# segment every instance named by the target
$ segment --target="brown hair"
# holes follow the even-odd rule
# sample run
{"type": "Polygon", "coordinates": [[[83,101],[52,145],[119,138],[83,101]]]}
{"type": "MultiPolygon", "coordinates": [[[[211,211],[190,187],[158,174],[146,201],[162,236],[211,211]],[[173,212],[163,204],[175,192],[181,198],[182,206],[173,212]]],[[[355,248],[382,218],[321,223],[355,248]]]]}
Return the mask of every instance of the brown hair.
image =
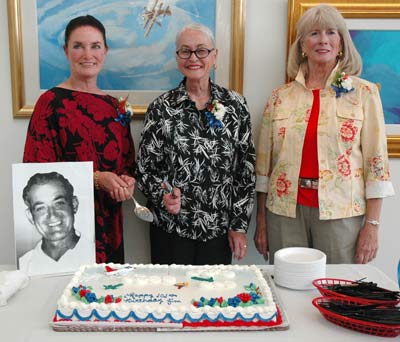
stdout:
{"type": "Polygon", "coordinates": [[[84,16],[80,16],[73,19],[67,24],[65,31],[65,46],[67,46],[71,33],[76,29],[83,26],[90,26],[100,31],[103,37],[105,47],[108,48],[106,40],[106,33],[104,25],[97,19],[94,17],[90,15],[86,15],[84,16]]]}

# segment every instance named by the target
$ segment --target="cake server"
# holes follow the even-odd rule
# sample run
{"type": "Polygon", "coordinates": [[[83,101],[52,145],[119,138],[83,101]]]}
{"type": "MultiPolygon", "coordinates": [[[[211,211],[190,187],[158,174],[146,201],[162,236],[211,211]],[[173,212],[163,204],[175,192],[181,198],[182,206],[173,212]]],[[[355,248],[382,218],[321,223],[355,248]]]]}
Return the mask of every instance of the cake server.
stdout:
{"type": "Polygon", "coordinates": [[[135,205],[134,212],[138,218],[139,218],[144,221],[149,222],[153,222],[154,216],[153,218],[153,213],[146,207],[139,204],[133,196],[131,196],[131,198],[133,201],[135,205]]]}

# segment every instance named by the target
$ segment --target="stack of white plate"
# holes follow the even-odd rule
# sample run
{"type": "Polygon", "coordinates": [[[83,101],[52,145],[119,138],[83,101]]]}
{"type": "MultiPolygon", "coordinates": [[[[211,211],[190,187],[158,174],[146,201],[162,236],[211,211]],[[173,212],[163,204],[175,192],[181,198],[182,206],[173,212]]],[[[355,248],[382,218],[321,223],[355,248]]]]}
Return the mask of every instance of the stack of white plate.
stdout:
{"type": "Polygon", "coordinates": [[[321,251],[316,249],[300,247],[291,247],[278,250],[274,255],[274,280],[276,284],[291,289],[302,290],[313,289],[312,281],[317,278],[325,278],[326,274],[326,255],[321,251]]]}

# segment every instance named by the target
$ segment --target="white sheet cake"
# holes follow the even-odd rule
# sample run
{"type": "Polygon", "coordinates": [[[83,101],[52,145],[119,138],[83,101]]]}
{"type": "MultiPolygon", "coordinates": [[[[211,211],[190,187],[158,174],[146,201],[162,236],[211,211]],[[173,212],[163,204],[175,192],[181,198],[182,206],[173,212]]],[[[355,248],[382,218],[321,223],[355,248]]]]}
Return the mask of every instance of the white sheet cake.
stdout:
{"type": "Polygon", "coordinates": [[[206,266],[162,265],[95,264],[81,267],[67,286],[58,302],[58,306],[53,322],[53,326],[73,326],[77,323],[81,327],[87,324],[89,328],[97,325],[100,329],[111,326],[114,330],[120,328],[149,328],[153,329],[166,328],[170,330],[191,329],[259,329],[276,326],[282,323],[282,318],[272,295],[271,290],[259,269],[255,266],[229,265],[206,266]]]}

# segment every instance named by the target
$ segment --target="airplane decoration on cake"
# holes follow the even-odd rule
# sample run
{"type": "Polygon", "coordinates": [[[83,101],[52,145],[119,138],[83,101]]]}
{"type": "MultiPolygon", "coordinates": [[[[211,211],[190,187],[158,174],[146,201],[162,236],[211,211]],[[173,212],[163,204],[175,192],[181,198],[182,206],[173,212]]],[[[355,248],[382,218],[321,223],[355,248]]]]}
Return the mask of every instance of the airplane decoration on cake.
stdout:
{"type": "Polygon", "coordinates": [[[105,267],[106,273],[107,275],[120,276],[124,276],[134,270],[135,269],[131,266],[124,266],[120,268],[113,268],[107,265],[105,267]]]}

